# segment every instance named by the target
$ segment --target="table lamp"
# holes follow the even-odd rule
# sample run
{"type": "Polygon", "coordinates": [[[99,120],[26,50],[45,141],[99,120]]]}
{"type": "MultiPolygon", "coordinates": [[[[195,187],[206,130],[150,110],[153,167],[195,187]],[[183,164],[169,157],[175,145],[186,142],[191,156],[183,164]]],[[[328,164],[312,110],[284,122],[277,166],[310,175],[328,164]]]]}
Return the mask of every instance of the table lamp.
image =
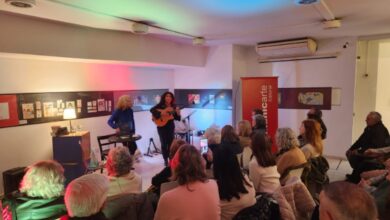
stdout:
{"type": "Polygon", "coordinates": [[[65,120],[69,120],[70,125],[69,129],[71,134],[72,132],[73,134],[73,129],[71,123],[71,119],[76,119],[76,110],[73,108],[67,108],[65,109],[64,110],[63,115],[63,119],[65,120]]]}

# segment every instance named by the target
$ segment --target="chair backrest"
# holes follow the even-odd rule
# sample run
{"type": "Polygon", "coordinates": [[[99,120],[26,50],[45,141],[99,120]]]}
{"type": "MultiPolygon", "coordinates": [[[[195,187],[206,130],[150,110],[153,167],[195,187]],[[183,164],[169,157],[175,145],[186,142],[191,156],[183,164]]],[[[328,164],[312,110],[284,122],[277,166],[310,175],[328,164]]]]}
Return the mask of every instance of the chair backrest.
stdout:
{"type": "Polygon", "coordinates": [[[255,205],[245,208],[239,211],[233,218],[233,220],[245,220],[249,219],[254,220],[277,220],[281,219],[278,203],[274,200],[272,199],[270,195],[260,195],[256,197],[256,201],[255,205]]]}
{"type": "Polygon", "coordinates": [[[179,186],[178,182],[176,181],[169,181],[171,182],[162,183],[160,189],[160,196],[164,194],[164,193],[177,187],[178,186],[179,186]]]}
{"type": "Polygon", "coordinates": [[[105,158],[108,154],[109,148],[112,146],[116,147],[116,143],[115,142],[113,143],[109,141],[109,138],[116,135],[117,134],[111,134],[107,135],[97,136],[97,139],[101,156],[101,160],[104,160],[105,158]]]}

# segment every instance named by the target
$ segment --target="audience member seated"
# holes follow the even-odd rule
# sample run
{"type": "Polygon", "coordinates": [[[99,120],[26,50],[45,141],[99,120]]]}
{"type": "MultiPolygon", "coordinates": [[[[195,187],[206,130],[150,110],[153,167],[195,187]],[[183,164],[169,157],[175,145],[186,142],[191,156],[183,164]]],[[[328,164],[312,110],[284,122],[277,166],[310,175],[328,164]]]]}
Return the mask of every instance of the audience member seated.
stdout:
{"type": "Polygon", "coordinates": [[[266,121],[263,115],[263,111],[260,109],[254,109],[252,112],[252,127],[253,131],[259,131],[264,133],[265,135],[266,131],[266,121]]]}
{"type": "Polygon", "coordinates": [[[158,195],[156,196],[160,196],[160,188],[162,183],[165,183],[171,181],[172,172],[172,168],[174,167],[171,166],[172,160],[179,148],[186,143],[184,140],[180,139],[174,139],[170,147],[169,160],[170,161],[168,165],[169,166],[164,167],[160,172],[153,177],[151,181],[152,185],[154,188],[153,192],[154,192],[158,195]]]}
{"type": "MultiPolygon", "coordinates": [[[[214,125],[208,128],[207,128],[203,136],[208,140],[208,150],[211,150],[212,154],[220,143],[221,143],[221,132],[219,128],[216,126],[214,125]]],[[[206,161],[206,169],[210,169],[212,164],[212,158],[206,156],[209,156],[207,155],[203,155],[206,161]]]]}
{"type": "Polygon", "coordinates": [[[55,219],[66,214],[66,210],[63,197],[64,187],[64,169],[58,162],[51,160],[47,160],[45,161],[40,161],[28,167],[20,185],[20,192],[7,196],[2,202],[3,213],[2,214],[4,220],[19,219],[27,220],[34,219],[55,219]]]}
{"type": "Polygon", "coordinates": [[[109,186],[108,196],[112,196],[123,193],[138,193],[142,192],[142,181],[141,176],[134,171],[132,169],[133,161],[127,147],[118,146],[109,150],[106,166],[110,183],[109,186]]]}
{"type": "MultiPolygon", "coordinates": [[[[320,109],[316,108],[311,108],[307,114],[307,119],[312,119],[316,121],[320,124],[321,137],[322,139],[326,139],[327,133],[327,129],[322,119],[322,112],[320,109]]],[[[306,144],[304,139],[302,135],[300,134],[298,137],[299,142],[300,140],[300,145],[301,147],[305,145],[306,144]]]]}
{"type": "Polygon", "coordinates": [[[240,141],[240,145],[243,150],[243,152],[239,160],[240,165],[243,169],[248,170],[249,161],[252,154],[251,145],[251,140],[250,136],[252,132],[252,130],[250,122],[246,120],[243,120],[238,123],[238,133],[240,141]]]}
{"type": "Polygon", "coordinates": [[[349,149],[346,153],[347,158],[352,168],[354,169],[352,174],[346,176],[349,181],[356,183],[360,181],[360,175],[362,172],[378,168],[376,163],[363,163],[372,159],[364,155],[365,151],[370,148],[374,149],[383,147],[387,146],[389,138],[389,133],[387,129],[382,122],[380,113],[373,111],[367,115],[366,120],[367,125],[363,133],[353,145],[349,149]]]}
{"type": "Polygon", "coordinates": [[[237,155],[237,154],[241,154],[243,150],[240,145],[240,141],[239,137],[236,133],[234,129],[231,125],[226,125],[222,128],[221,135],[221,145],[223,145],[232,149],[233,152],[237,155]]]}
{"type": "Polygon", "coordinates": [[[207,179],[204,165],[200,153],[194,146],[186,144],[186,145],[181,146],[178,152],[179,163],[175,170],[173,170],[173,178],[178,182],[179,186],[163,194],[160,198],[154,219],[156,220],[191,219],[197,220],[199,219],[216,220],[220,219],[220,211],[219,202],[218,187],[215,181],[207,179]]]}
{"type": "Polygon", "coordinates": [[[390,163],[390,159],[387,159],[385,163],[386,169],[382,170],[377,170],[367,171],[361,174],[362,179],[358,185],[362,187],[373,196],[378,210],[379,219],[386,219],[386,217],[390,216],[390,163]]]}
{"type": "Polygon", "coordinates": [[[65,203],[68,213],[68,219],[101,220],[105,220],[107,219],[102,211],[103,206],[106,200],[109,189],[109,182],[108,178],[100,174],[87,174],[76,179],[70,182],[66,189],[65,196],[65,203]]]}
{"type": "Polygon", "coordinates": [[[253,205],[256,203],[255,194],[255,190],[252,183],[247,176],[243,174],[237,160],[234,152],[229,148],[222,145],[216,149],[217,151],[214,157],[213,164],[214,177],[217,182],[219,194],[221,211],[221,220],[229,220],[233,218],[240,210],[253,205]]]}
{"type": "Polygon", "coordinates": [[[319,210],[320,220],[351,219],[356,220],[373,220],[377,219],[377,210],[374,202],[372,197],[366,192],[362,189],[357,186],[357,185],[341,181],[333,182],[323,188],[323,190],[320,194],[320,205],[319,210]]]}
{"type": "Polygon", "coordinates": [[[306,167],[302,175],[303,182],[304,182],[314,199],[317,203],[319,200],[319,195],[324,185],[329,183],[329,178],[327,174],[328,168],[329,170],[329,165],[326,159],[322,155],[323,150],[323,146],[321,136],[321,130],[320,125],[317,121],[310,119],[303,121],[300,128],[300,132],[304,139],[306,144],[301,148],[305,155],[305,156],[308,161],[310,166],[306,167]]]}
{"type": "Polygon", "coordinates": [[[279,182],[280,175],[278,172],[274,155],[272,155],[271,150],[271,144],[269,139],[264,133],[260,132],[254,132],[251,137],[251,147],[253,155],[249,164],[249,178],[253,181],[256,192],[261,193],[265,193],[272,194],[280,185],[280,180],[279,182]]]}
{"type": "Polygon", "coordinates": [[[309,119],[303,121],[300,128],[300,134],[303,138],[305,143],[306,143],[301,149],[303,152],[307,160],[313,158],[317,157],[321,155],[323,150],[323,145],[321,137],[321,131],[320,124],[314,120],[313,119],[309,119]]]}
{"type": "Polygon", "coordinates": [[[307,162],[306,158],[301,149],[299,149],[299,143],[293,130],[289,128],[279,128],[276,133],[275,138],[278,149],[277,158],[276,160],[277,164],[277,169],[281,177],[282,186],[289,177],[288,173],[290,169],[299,166],[306,164],[307,162]]]}

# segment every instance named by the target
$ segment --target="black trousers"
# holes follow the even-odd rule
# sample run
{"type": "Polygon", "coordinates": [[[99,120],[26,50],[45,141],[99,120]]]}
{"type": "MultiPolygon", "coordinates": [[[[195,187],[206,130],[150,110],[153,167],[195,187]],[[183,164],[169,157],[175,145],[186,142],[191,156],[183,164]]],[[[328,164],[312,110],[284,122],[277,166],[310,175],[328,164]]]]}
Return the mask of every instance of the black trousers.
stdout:
{"type": "Polygon", "coordinates": [[[169,124],[163,127],[159,127],[157,128],[161,144],[161,148],[163,157],[165,162],[169,161],[168,160],[170,149],[170,145],[172,144],[174,137],[174,124],[173,126],[169,124]]]}

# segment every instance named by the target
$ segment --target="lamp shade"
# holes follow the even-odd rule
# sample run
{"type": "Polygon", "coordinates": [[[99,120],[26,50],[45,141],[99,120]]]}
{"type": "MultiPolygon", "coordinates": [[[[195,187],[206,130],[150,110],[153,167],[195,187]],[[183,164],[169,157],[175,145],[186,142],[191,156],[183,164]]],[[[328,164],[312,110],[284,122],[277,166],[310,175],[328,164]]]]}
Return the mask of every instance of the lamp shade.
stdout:
{"type": "Polygon", "coordinates": [[[64,109],[63,115],[63,119],[75,119],[76,117],[76,112],[74,108],[68,108],[64,109]]]}

